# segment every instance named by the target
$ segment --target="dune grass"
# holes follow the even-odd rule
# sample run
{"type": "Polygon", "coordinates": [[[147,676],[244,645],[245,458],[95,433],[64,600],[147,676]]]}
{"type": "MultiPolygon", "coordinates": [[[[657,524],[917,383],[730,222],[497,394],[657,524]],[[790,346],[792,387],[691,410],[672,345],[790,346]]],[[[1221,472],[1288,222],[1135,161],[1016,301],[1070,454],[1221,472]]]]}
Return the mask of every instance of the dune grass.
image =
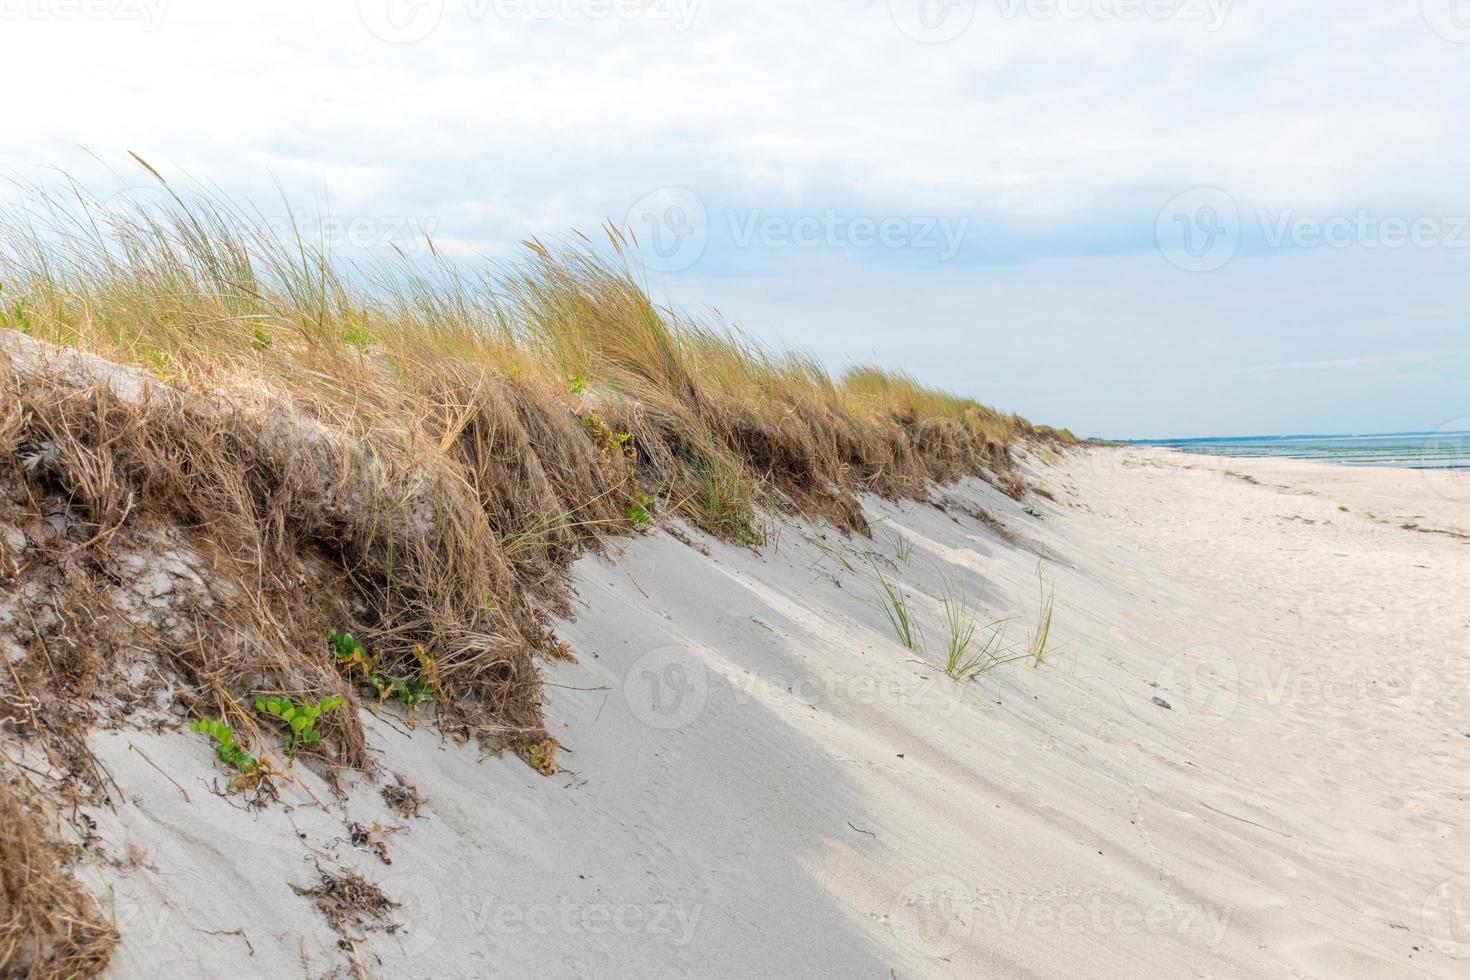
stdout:
{"type": "Polygon", "coordinates": [[[918,651],[924,647],[924,639],[922,631],[914,617],[908,603],[908,599],[900,584],[887,578],[875,563],[872,567],[875,582],[875,600],[894,632],[896,638],[906,649],[918,651]]]}
{"type": "MultiPolygon", "coordinates": [[[[42,344],[4,343],[13,365],[0,416],[14,420],[5,440],[17,452],[46,445],[48,467],[23,473],[85,504],[100,541],[141,513],[166,511],[235,536],[239,554],[283,555],[307,545],[338,554],[369,614],[347,625],[394,657],[421,644],[443,663],[447,705],[468,702],[535,735],[540,691],[526,652],[543,638],[546,609],[555,609],[561,571],[581,549],[673,513],[725,539],[758,543],[766,506],[865,532],[855,494],[922,495],[931,483],[976,473],[1019,495],[1010,449],[1021,440],[1055,445],[1071,437],[887,370],[865,365],[832,375],[811,354],[773,350],[719,320],[701,320],[653,302],[638,273],[635,240],[609,225],[600,249],[584,236],[555,247],[532,239],[515,263],[466,269],[431,249],[422,262],[399,255],[366,267],[348,264],[301,230],[281,234],[256,211],[204,189],[178,190],[143,161],[163,200],[95,199],[83,187],[27,188],[28,202],[0,215],[0,327],[42,344]],[[51,347],[72,348],[102,357],[80,373],[48,366],[51,347]]],[[[887,605],[907,646],[919,643],[899,597],[887,605]]],[[[331,685],[313,682],[289,690],[324,698],[331,685]]]]}
{"type": "MultiPolygon", "coordinates": [[[[263,736],[246,707],[263,690],[297,702],[363,704],[330,655],[328,630],[346,629],[362,639],[385,674],[411,674],[419,656],[437,665],[436,721],[445,732],[516,750],[543,773],[555,768],[532,651],[566,655],[549,630],[550,614],[567,609],[562,576],[581,551],[674,514],[723,539],[759,544],[770,508],[866,534],[857,493],[922,497],[933,483],[976,474],[1019,496],[1011,449],[1017,444],[1066,445],[1072,437],[873,365],[832,374],[810,353],[773,350],[719,320],[696,318],[652,301],[638,270],[637,242],[615,227],[555,245],[532,239],[514,263],[469,268],[430,252],[353,266],[303,230],[280,232],[257,211],[202,188],[178,189],[139,160],[157,182],[162,199],[97,198],[78,185],[23,188],[27,201],[0,214],[0,521],[65,528],[28,548],[23,582],[0,546],[0,580],[57,610],[24,644],[79,652],[74,658],[28,657],[13,679],[54,723],[77,734],[69,750],[84,761],[91,703],[131,685],[115,665],[152,656],[150,673],[192,717],[215,716],[255,743],[263,736]],[[166,622],[102,616],[118,586],[114,551],[157,549],[161,532],[178,554],[207,556],[211,580],[195,594],[178,581],[166,622]]],[[[111,933],[47,939],[58,923],[81,921],[68,896],[53,910],[31,897],[44,914],[0,934],[6,943],[53,944],[66,964],[105,956],[111,933]]],[[[373,767],[357,709],[322,717],[331,736],[301,746],[303,765],[320,760],[327,775],[373,767]]],[[[878,595],[897,637],[911,650],[924,644],[901,589],[879,574],[878,595]]],[[[974,624],[951,623],[951,668],[974,671],[974,624]]],[[[25,838],[28,895],[47,884],[42,846],[25,838]]],[[[74,782],[76,793],[104,794],[101,775],[74,782]]],[[[0,811],[19,806],[0,792],[0,811]]]]}
{"type": "Polygon", "coordinates": [[[997,667],[1026,658],[1029,654],[1016,654],[1006,642],[1006,635],[1012,617],[1001,618],[981,625],[978,614],[963,587],[944,579],[941,603],[945,618],[945,673],[956,681],[965,682],[975,679],[997,667]],[[981,641],[976,646],[977,634],[981,641]]]}
{"type": "Polygon", "coordinates": [[[1036,625],[1029,633],[1027,648],[1027,655],[1038,667],[1055,648],[1049,646],[1054,614],[1055,594],[1055,581],[1047,579],[1045,567],[1046,559],[1044,555],[1038,557],[1036,574],[1038,590],[1038,609],[1036,625]]]}

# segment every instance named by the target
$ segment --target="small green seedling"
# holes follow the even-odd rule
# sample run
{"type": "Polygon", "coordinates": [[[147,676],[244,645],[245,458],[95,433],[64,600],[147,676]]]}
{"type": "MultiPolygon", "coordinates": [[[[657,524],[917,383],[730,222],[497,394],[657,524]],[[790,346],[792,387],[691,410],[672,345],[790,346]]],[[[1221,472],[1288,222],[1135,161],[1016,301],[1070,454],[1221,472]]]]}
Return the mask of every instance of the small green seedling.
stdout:
{"type": "Polygon", "coordinates": [[[637,527],[641,528],[647,525],[651,519],[649,508],[654,502],[653,498],[635,487],[630,496],[630,500],[627,509],[627,515],[630,521],[637,527]]]}
{"type": "Polygon", "coordinates": [[[1039,520],[1045,520],[1044,515],[1038,510],[1030,505],[1026,505],[1023,509],[1024,512],[1030,516],[1039,520]]]}
{"type": "Polygon", "coordinates": [[[395,697],[402,701],[411,712],[426,702],[433,699],[432,686],[422,678],[416,677],[399,678],[380,675],[374,675],[371,680],[379,695],[380,702],[395,697]]]}
{"type": "Polygon", "coordinates": [[[237,742],[232,728],[221,721],[211,717],[205,717],[195,721],[188,726],[191,731],[208,735],[214,741],[216,753],[219,759],[227,765],[246,775],[254,773],[259,767],[259,761],[242,749],[237,742]]]}
{"type": "Polygon", "coordinates": [[[432,699],[439,684],[438,662],[421,644],[415,645],[413,652],[420,666],[420,676],[400,677],[384,674],[376,670],[376,657],[370,656],[361,642],[348,633],[331,630],[328,635],[328,643],[337,667],[350,679],[356,672],[374,689],[380,702],[397,697],[411,712],[432,699]]]}
{"type": "Polygon", "coordinates": [[[331,630],[328,635],[328,643],[337,666],[345,674],[350,677],[354,671],[360,672],[366,680],[371,681],[374,674],[374,666],[375,658],[368,656],[365,647],[352,634],[331,630]]]}
{"type": "Polygon", "coordinates": [[[268,698],[258,696],[255,701],[256,709],[279,719],[291,728],[285,739],[284,751],[287,757],[291,757],[300,745],[313,743],[321,739],[321,733],[314,728],[315,721],[323,714],[342,705],[345,701],[339,696],[332,696],[318,702],[297,704],[287,696],[273,696],[268,698]]]}
{"type": "Polygon", "coordinates": [[[585,391],[586,385],[586,377],[580,374],[574,374],[568,380],[568,386],[571,393],[575,395],[581,394],[585,391]]]}

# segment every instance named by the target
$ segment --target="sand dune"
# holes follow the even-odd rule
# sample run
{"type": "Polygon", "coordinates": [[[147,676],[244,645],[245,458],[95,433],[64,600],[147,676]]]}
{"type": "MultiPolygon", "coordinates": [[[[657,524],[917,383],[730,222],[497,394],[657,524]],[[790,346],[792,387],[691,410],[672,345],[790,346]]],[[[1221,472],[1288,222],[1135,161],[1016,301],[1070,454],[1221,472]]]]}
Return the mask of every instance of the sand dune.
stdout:
{"type": "Polygon", "coordinates": [[[791,522],[761,551],[657,532],[575,566],[576,617],[561,630],[581,662],[548,666],[548,725],[562,743],[561,772],[544,780],[515,758],[489,759],[387,717],[370,721],[374,751],[424,795],[422,818],[399,815],[368,785],[341,804],[308,774],[280,805],[252,813],[207,790],[211,761],[205,744],[181,733],[97,732],[92,745],[130,797],[114,811],[94,811],[102,839],[141,858],[135,871],[109,874],[123,939],[111,965],[113,977],[365,974],[400,977],[981,977],[1463,976],[1470,961],[1470,868],[1465,775],[1470,758],[1470,615],[1464,603],[1470,540],[1402,528],[1404,522],[1460,532],[1465,510],[1420,474],[1271,461],[1194,459],[1159,450],[1095,450],[1036,468],[1058,499],[1035,502],[1038,518],[979,480],[936,491],[936,506],[863,501],[876,533],[871,541],[791,522]],[[1012,615],[1011,636],[1023,642],[1039,616],[1038,556],[1055,592],[1056,620],[1046,663],[1013,662],[963,686],[939,674],[944,596],[965,589],[988,620],[1012,615]],[[338,938],[301,888],[349,868],[377,882],[400,906],[338,938]],[[905,650],[874,600],[874,568],[904,588],[929,649],[905,650]]]}

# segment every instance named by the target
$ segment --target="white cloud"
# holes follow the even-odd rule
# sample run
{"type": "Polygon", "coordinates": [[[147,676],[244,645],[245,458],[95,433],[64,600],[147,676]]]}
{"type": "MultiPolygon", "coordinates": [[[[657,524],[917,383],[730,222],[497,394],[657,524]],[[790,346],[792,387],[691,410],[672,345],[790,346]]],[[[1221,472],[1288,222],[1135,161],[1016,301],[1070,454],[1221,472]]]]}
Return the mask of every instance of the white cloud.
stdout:
{"type": "MultiPolygon", "coordinates": [[[[759,331],[768,291],[811,299],[809,314],[867,326],[843,343],[858,352],[886,342],[880,331],[907,315],[914,284],[973,305],[976,267],[1034,259],[1083,281],[1094,303],[1113,303],[1153,330],[1168,313],[1149,307],[1148,295],[1287,288],[1287,306],[1318,310],[1334,300],[1293,291],[1244,256],[1211,279],[1191,280],[1150,254],[1157,210],[1179,191],[1202,184],[1228,189],[1246,216],[1259,207],[1308,215],[1470,213],[1470,188],[1460,172],[1470,151],[1470,119],[1461,101],[1470,49],[1432,31],[1416,2],[1233,0],[1218,31],[1181,16],[1139,20],[1005,15],[1006,10],[1046,10],[1045,1],[979,0],[967,29],[945,44],[921,44],[899,28],[887,0],[356,0],[334,3],[262,0],[241,7],[212,0],[109,0],[120,12],[162,3],[161,18],[62,19],[58,0],[0,0],[0,58],[11,81],[3,165],[27,178],[49,165],[106,182],[91,150],[135,181],[125,150],[136,150],[169,173],[183,171],[269,204],[277,175],[298,204],[326,195],[335,214],[415,216],[454,254],[506,253],[520,237],[595,228],[659,187],[691,187],[718,221],[729,212],[957,216],[972,221],[961,260],[936,267],[927,256],[842,250],[828,256],[731,250],[714,228],[703,263],[670,281],[717,295],[724,310],[759,331]],[[403,15],[444,10],[434,29],[416,43],[384,43],[358,14],[392,5],[403,15]],[[1107,256],[1143,256],[1120,267],[1107,256]]],[[[1069,279],[1048,281],[1025,269],[1039,314],[1028,327],[1042,337],[1065,336],[1069,279]]],[[[1457,300],[1462,276],[1439,256],[1426,258],[1414,304],[1444,308],[1457,300]]],[[[977,309],[924,302],[924,313],[945,336],[962,331],[977,309]]],[[[1342,358],[1336,336],[1303,315],[1294,328],[1317,340],[1303,360],[1342,358]]],[[[1400,311],[1362,304],[1336,320],[1382,324],[1400,311]]],[[[1376,267],[1351,259],[1353,274],[1394,288],[1377,270],[1406,268],[1402,255],[1376,267]]],[[[776,312],[780,329],[797,344],[823,333],[776,312]]],[[[1105,0],[1059,0],[1064,10],[1114,10],[1105,0]]],[[[1027,318],[1026,305],[1007,293],[1005,316],[1027,318]]],[[[1415,329],[1442,330],[1441,318],[1417,317],[1415,329]]],[[[1207,0],[1172,0],[1177,13],[1207,0]]],[[[944,383],[958,383],[937,357],[944,383]]]]}

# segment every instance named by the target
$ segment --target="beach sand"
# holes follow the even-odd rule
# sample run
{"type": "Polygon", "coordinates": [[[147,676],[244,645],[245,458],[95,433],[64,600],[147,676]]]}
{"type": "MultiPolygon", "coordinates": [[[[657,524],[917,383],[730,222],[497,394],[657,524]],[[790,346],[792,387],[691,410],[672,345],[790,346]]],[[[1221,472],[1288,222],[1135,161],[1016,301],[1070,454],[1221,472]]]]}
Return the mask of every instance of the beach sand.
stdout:
{"type": "Polygon", "coordinates": [[[576,619],[560,628],[580,662],[547,664],[549,726],[562,744],[557,775],[542,779],[514,757],[490,758],[389,717],[369,721],[375,753],[424,795],[421,819],[394,814],[371,786],[359,784],[344,804],[311,774],[282,791],[285,803],[252,813],[207,788],[221,777],[203,740],[182,732],[97,732],[91,742],[128,797],[114,810],[93,810],[106,851],[139,857],[134,870],[104,869],[123,935],[112,977],[286,976],[501,977],[1454,977],[1470,969],[1470,606],[1470,491],[1446,476],[1285,461],[1188,457],[1161,449],[1096,449],[1032,467],[1057,499],[1033,501],[1038,518],[979,480],[935,491],[936,506],[865,499],[873,540],[787,522],[761,551],[656,531],[575,566],[576,619]],[[985,621],[1012,616],[1008,636],[1024,647],[1050,587],[1056,614],[1045,663],[1012,662],[963,685],[941,675],[945,595],[967,594],[985,621]],[[352,927],[342,943],[299,887],[354,868],[398,902],[391,931],[352,927]],[[904,649],[875,600],[875,569],[904,588],[928,649],[904,649]],[[352,843],[349,820],[369,829],[368,846],[352,843]]]}

